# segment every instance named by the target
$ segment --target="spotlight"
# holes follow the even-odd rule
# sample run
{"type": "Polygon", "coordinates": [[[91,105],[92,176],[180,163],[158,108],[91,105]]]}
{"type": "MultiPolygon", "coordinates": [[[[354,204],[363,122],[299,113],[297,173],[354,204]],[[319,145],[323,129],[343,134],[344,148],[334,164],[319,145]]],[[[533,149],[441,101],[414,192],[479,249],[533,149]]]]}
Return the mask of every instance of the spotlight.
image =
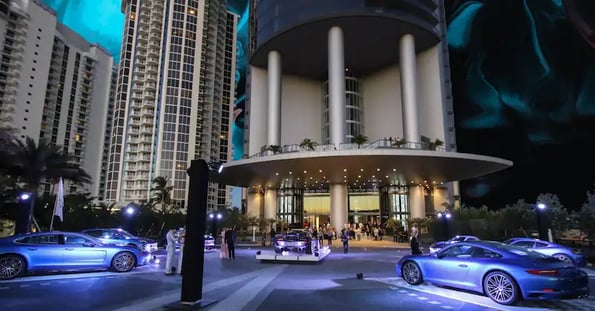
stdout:
{"type": "Polygon", "coordinates": [[[31,194],[29,193],[22,193],[19,195],[19,199],[22,201],[25,201],[30,199],[31,198],[31,194]]]}

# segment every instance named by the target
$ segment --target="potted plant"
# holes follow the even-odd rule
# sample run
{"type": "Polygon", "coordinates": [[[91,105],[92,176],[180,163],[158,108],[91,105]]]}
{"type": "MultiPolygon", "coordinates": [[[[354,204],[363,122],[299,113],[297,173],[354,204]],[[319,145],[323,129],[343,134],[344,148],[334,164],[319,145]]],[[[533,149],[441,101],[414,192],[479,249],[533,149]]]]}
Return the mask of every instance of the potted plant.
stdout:
{"type": "Polygon", "coordinates": [[[406,138],[399,138],[401,139],[397,139],[393,142],[393,146],[397,146],[395,147],[400,148],[406,144],[408,142],[404,139],[406,138]]]}
{"type": "Polygon", "coordinates": [[[271,145],[269,146],[268,146],[267,150],[272,152],[274,154],[280,153],[281,151],[281,146],[277,145],[271,145]]]}
{"type": "Polygon", "coordinates": [[[357,144],[359,150],[360,147],[361,149],[361,145],[366,143],[367,141],[368,143],[368,137],[364,135],[360,134],[356,135],[357,136],[352,137],[351,142],[357,144]]]}
{"type": "Polygon", "coordinates": [[[438,139],[433,140],[435,141],[430,142],[429,147],[430,150],[436,150],[436,148],[444,145],[444,142],[438,139]]]}
{"type": "Polygon", "coordinates": [[[299,145],[300,148],[303,148],[309,151],[314,151],[318,145],[318,143],[308,138],[305,138],[299,145]]]}

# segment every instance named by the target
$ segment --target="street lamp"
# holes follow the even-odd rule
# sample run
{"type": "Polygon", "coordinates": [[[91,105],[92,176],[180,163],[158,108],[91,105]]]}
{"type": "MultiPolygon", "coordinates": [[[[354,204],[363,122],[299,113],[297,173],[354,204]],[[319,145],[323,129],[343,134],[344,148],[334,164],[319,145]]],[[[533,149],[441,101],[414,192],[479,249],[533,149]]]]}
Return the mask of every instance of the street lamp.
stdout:
{"type": "Polygon", "coordinates": [[[452,218],[452,214],[448,210],[444,210],[446,211],[436,213],[439,220],[441,220],[443,228],[444,239],[448,241],[449,235],[448,221],[452,218]]]}
{"type": "Polygon", "coordinates": [[[542,220],[542,214],[546,207],[547,206],[543,203],[537,203],[536,206],[536,214],[538,231],[539,239],[544,240],[546,240],[545,235],[543,231],[542,220]]]}
{"type": "Polygon", "coordinates": [[[221,213],[215,213],[217,214],[211,213],[210,212],[209,217],[213,222],[213,228],[212,233],[214,240],[215,245],[217,241],[217,235],[218,237],[217,230],[217,223],[222,217],[221,213]]]}
{"type": "Polygon", "coordinates": [[[126,213],[129,215],[133,215],[135,212],[134,208],[132,207],[127,207],[126,209],[126,213]]]}

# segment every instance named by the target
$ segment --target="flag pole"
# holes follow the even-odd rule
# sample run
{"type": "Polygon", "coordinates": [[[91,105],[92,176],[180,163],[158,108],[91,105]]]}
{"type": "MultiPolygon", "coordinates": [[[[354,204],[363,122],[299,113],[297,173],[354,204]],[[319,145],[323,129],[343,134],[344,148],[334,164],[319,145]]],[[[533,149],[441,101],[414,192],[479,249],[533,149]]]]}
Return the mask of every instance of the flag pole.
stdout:
{"type": "Polygon", "coordinates": [[[51,215],[51,218],[49,230],[50,232],[53,231],[53,226],[55,215],[56,207],[54,203],[54,207],[51,215]]]}

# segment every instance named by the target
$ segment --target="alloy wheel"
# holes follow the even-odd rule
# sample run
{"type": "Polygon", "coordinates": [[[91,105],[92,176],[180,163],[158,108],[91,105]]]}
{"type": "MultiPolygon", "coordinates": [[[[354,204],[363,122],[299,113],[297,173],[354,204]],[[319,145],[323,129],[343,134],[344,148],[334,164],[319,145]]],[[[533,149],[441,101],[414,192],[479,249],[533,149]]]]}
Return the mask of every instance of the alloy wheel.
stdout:
{"type": "Polygon", "coordinates": [[[484,284],[484,290],[487,296],[493,300],[498,303],[507,305],[515,303],[517,299],[518,293],[517,287],[515,281],[511,277],[504,273],[500,272],[492,272],[485,277],[484,284]]]}
{"type": "Polygon", "coordinates": [[[6,280],[15,278],[21,274],[24,270],[25,264],[24,260],[20,257],[12,255],[8,255],[10,256],[5,256],[0,258],[0,279],[6,280]]]}
{"type": "Polygon", "coordinates": [[[113,258],[112,262],[112,266],[116,271],[121,272],[127,272],[133,269],[135,265],[135,258],[133,254],[128,252],[123,252],[118,254],[113,258]]]}
{"type": "Polygon", "coordinates": [[[404,263],[402,269],[402,276],[404,280],[408,283],[413,285],[417,285],[421,283],[422,281],[421,272],[419,266],[415,263],[411,261],[407,261],[409,262],[404,263]]]}

